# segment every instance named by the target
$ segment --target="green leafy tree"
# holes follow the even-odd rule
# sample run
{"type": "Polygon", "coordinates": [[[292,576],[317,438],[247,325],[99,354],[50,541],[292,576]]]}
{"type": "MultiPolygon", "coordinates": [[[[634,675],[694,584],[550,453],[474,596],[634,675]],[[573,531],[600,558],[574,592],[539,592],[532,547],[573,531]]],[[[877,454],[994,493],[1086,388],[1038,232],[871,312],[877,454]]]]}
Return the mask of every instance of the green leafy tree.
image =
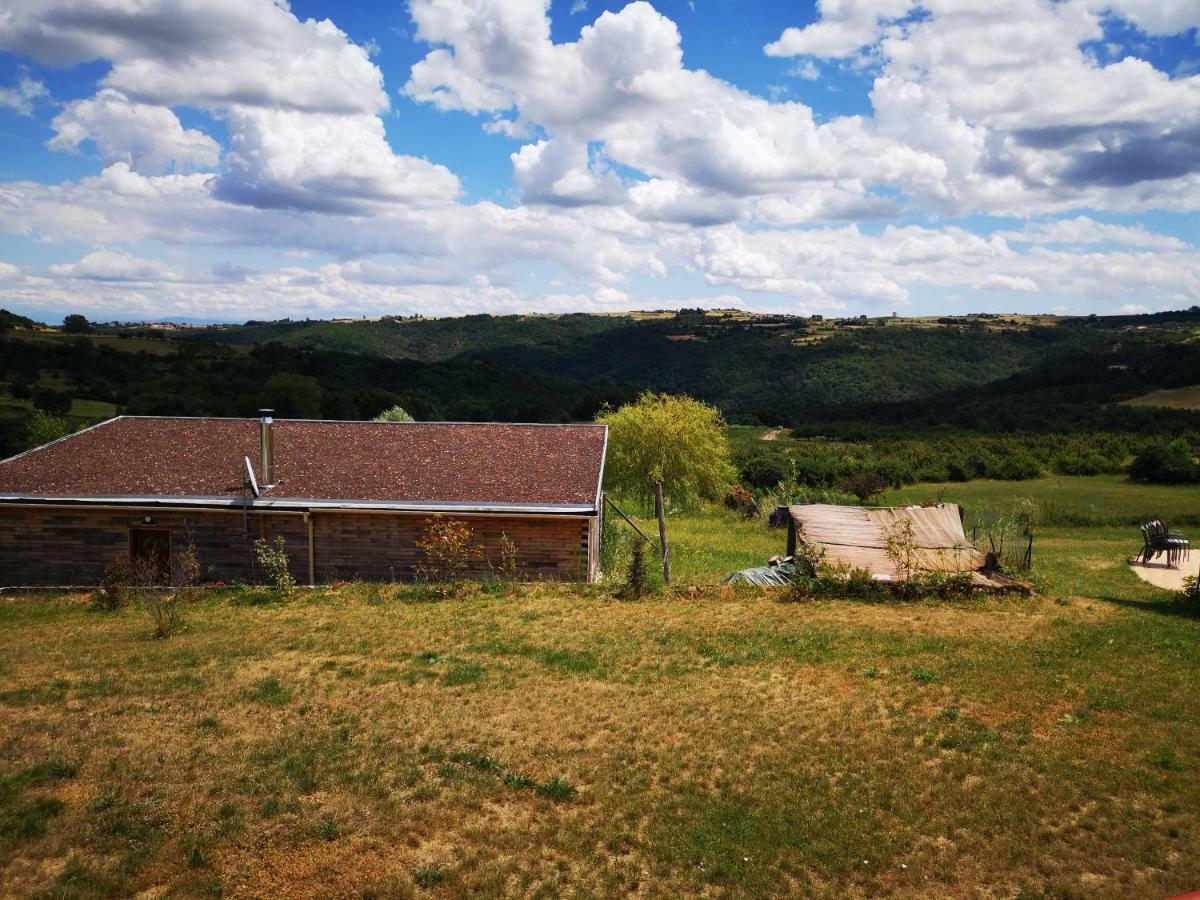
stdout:
{"type": "Polygon", "coordinates": [[[311,419],[320,418],[322,391],[315,377],[287,372],[281,372],[270,376],[265,383],[263,393],[266,406],[275,410],[281,417],[311,419]]]}
{"type": "Polygon", "coordinates": [[[61,438],[73,433],[74,429],[71,424],[60,418],[54,417],[39,409],[35,409],[26,421],[26,448],[31,449],[61,438]]]}
{"type": "Polygon", "coordinates": [[[85,334],[90,333],[94,330],[86,317],[80,314],[70,314],[65,317],[63,323],[63,331],[67,333],[76,334],[85,334]]]}
{"type": "Polygon", "coordinates": [[[414,417],[410,414],[400,405],[394,405],[375,416],[373,421],[380,422],[415,422],[414,417]]]}
{"type": "Polygon", "coordinates": [[[1194,482],[1200,479],[1200,466],[1196,463],[1194,450],[1185,438],[1178,438],[1164,444],[1152,444],[1136,455],[1129,469],[1131,477],[1137,481],[1149,483],[1178,484],[1194,482]]]}
{"type": "Polygon", "coordinates": [[[69,393],[57,391],[52,388],[38,388],[33,391],[32,398],[34,407],[51,415],[64,415],[70,411],[73,402],[69,393]]]}
{"type": "Polygon", "coordinates": [[[774,457],[764,454],[760,454],[750,458],[742,467],[740,474],[742,482],[749,487],[768,491],[789,477],[789,469],[784,462],[774,457]]]}
{"type": "Polygon", "coordinates": [[[689,397],[645,392],[634,402],[613,410],[604,410],[596,421],[609,427],[608,456],[606,470],[610,491],[643,502],[652,499],[655,481],[662,480],[664,493],[678,507],[693,508],[705,500],[720,500],[737,474],[731,462],[724,421],[719,411],[714,407],[689,397]]]}

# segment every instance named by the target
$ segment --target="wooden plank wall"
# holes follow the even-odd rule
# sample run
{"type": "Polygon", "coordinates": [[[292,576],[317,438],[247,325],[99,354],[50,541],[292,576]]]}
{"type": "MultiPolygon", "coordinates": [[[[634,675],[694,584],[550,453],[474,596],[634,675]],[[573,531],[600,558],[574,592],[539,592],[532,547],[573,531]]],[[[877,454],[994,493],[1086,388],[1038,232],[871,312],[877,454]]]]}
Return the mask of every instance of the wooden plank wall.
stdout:
{"type": "MultiPolygon", "coordinates": [[[[254,538],[285,538],[292,574],[300,584],[308,583],[308,534],[302,515],[249,514],[247,535],[241,511],[130,511],[57,507],[21,508],[0,505],[0,586],[82,586],[98,584],[109,561],[129,548],[129,528],[141,525],[147,513],[157,525],[170,528],[176,549],[189,538],[196,544],[203,569],[212,580],[258,582],[253,559],[254,538]]],[[[344,579],[411,580],[420,554],[415,545],[430,519],[426,515],[316,512],[312,514],[315,549],[315,574],[318,582],[344,579]]],[[[501,564],[501,535],[506,535],[517,544],[519,577],[525,580],[586,580],[590,573],[590,518],[464,517],[484,553],[473,562],[471,574],[479,578],[501,564]]]]}
{"type": "MultiPolygon", "coordinates": [[[[323,512],[313,512],[317,581],[353,578],[385,581],[413,579],[414,567],[422,555],[415,545],[432,519],[426,515],[323,512]]],[[[482,578],[502,563],[501,538],[504,534],[517,545],[518,576],[523,580],[584,580],[588,575],[588,519],[575,518],[462,517],[472,532],[472,543],[482,548],[483,554],[472,561],[471,575],[482,578]]]]}
{"type": "Polygon", "coordinates": [[[129,529],[143,524],[143,516],[150,515],[157,526],[170,528],[173,548],[178,549],[190,538],[196,545],[202,569],[218,581],[257,581],[252,552],[253,540],[260,536],[270,540],[283,535],[288,548],[293,575],[302,583],[307,582],[307,536],[301,515],[250,514],[244,523],[241,512],[210,511],[158,511],[92,510],[73,507],[16,508],[0,506],[0,585],[49,586],[93,585],[99,582],[108,563],[118,554],[129,552],[129,529]]]}

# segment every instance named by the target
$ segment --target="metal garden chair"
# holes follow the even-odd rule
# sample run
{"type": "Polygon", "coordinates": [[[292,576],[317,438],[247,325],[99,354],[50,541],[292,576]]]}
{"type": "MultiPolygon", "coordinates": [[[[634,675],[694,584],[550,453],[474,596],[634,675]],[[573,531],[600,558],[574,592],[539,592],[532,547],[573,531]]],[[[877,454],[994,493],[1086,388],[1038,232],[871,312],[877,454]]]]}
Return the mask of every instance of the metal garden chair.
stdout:
{"type": "Polygon", "coordinates": [[[1180,532],[1170,530],[1162,520],[1156,519],[1141,525],[1144,544],[1137,558],[1143,563],[1148,563],[1159,555],[1164,555],[1168,566],[1175,569],[1181,560],[1190,557],[1190,543],[1180,532]]]}

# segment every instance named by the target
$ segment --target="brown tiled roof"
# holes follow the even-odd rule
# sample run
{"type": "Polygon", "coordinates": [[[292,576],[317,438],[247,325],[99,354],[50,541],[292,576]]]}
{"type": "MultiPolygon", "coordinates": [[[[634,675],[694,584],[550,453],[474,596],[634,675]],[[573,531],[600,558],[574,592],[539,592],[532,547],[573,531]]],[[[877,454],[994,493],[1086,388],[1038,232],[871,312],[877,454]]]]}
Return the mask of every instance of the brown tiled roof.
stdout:
{"type": "MultiPolygon", "coordinates": [[[[443,423],[393,423],[277,420],[274,426],[274,488],[263,491],[263,499],[299,498],[324,501],[552,505],[592,505],[596,503],[606,432],[596,425],[542,425],[443,423]]],[[[119,417],[57,442],[0,463],[0,495],[85,498],[134,496],[235,498],[243,495],[244,457],[249,457],[260,479],[259,420],[119,417]]]]}

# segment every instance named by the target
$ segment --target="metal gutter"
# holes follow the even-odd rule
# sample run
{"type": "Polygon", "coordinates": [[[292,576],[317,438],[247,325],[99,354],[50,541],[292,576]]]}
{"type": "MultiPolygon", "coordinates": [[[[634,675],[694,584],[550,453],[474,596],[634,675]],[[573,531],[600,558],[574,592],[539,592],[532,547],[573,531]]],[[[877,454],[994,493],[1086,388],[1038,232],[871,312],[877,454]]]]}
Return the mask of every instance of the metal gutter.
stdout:
{"type": "Polygon", "coordinates": [[[492,515],[505,514],[551,516],[594,516],[597,511],[595,506],[588,504],[552,504],[480,503],[449,501],[423,501],[417,502],[389,501],[322,500],[303,498],[260,498],[252,500],[242,497],[172,496],[150,495],[126,495],[103,497],[82,497],[0,494],[0,505],[45,506],[106,506],[116,508],[140,507],[145,508],[204,508],[256,512],[286,511],[293,512],[400,512],[492,515]]]}

